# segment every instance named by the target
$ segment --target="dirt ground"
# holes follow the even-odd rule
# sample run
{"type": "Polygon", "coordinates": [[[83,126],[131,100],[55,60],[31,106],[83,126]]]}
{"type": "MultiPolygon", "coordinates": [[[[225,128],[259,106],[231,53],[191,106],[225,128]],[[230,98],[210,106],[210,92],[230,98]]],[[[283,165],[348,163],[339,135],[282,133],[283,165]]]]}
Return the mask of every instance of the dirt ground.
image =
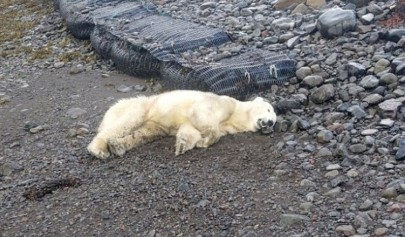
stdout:
{"type": "MultiPolygon", "coordinates": [[[[70,236],[209,237],[244,237],[291,236],[298,237],[321,236],[405,236],[403,216],[404,205],[399,196],[381,197],[381,191],[391,184],[403,183],[405,165],[395,161],[395,150],[389,150],[392,154],[384,156],[375,153],[342,157],[331,153],[337,150],[337,143],[323,144],[316,142],[319,123],[304,131],[276,133],[266,136],[250,133],[227,136],[208,149],[194,149],[179,157],[174,157],[174,138],[168,137],[127,152],[123,158],[116,157],[103,161],[92,158],[86,150],[105,111],[120,98],[159,91],[147,81],[128,76],[115,71],[108,61],[101,60],[93,51],[89,42],[75,39],[69,34],[59,14],[55,12],[51,1],[4,0],[0,4],[0,20],[9,24],[0,24],[0,236],[70,236]],[[118,92],[118,88],[143,88],[147,91],[118,92]],[[318,155],[323,148],[324,155],[318,155]]],[[[318,114],[330,111],[312,107],[318,114]]]]}
{"type": "MultiPolygon", "coordinates": [[[[295,162],[284,155],[278,154],[275,145],[279,139],[278,135],[264,136],[257,134],[243,134],[225,137],[217,144],[208,149],[193,150],[180,157],[174,157],[174,138],[165,138],[129,152],[122,158],[115,158],[104,161],[97,160],[88,155],[85,148],[90,141],[103,114],[110,105],[120,98],[135,95],[140,92],[121,93],[115,89],[121,85],[141,85],[146,82],[114,72],[108,77],[102,77],[102,71],[88,71],[72,76],[65,68],[23,77],[7,89],[12,100],[0,106],[1,151],[0,162],[10,165],[12,173],[3,178],[0,193],[2,201],[0,212],[1,217],[1,232],[3,236],[196,236],[255,236],[248,233],[256,233],[260,236],[269,236],[273,233],[285,233],[291,226],[280,226],[280,214],[290,210],[293,203],[303,198],[299,189],[297,167],[303,161],[295,162]],[[62,185],[41,198],[27,199],[22,195],[34,187],[43,188],[49,183],[63,178],[80,180],[80,186],[62,185]],[[67,114],[70,108],[81,108],[86,112],[75,119],[67,114]],[[30,124],[41,126],[44,130],[34,133],[24,130],[30,124]],[[78,135],[71,131],[88,126],[90,133],[78,135]],[[274,170],[281,167],[286,173],[275,175],[274,170]]],[[[313,225],[311,221],[298,228],[304,231],[313,225]]]]}

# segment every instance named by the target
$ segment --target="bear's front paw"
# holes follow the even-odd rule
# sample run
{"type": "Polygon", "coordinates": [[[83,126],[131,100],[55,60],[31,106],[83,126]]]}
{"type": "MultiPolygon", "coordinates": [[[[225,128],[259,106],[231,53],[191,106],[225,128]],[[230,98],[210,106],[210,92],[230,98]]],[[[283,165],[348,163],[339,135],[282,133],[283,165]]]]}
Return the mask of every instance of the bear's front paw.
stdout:
{"type": "Polygon", "coordinates": [[[112,138],[107,140],[108,147],[111,153],[121,157],[125,154],[126,150],[124,144],[117,139],[112,139],[112,138]]]}
{"type": "Polygon", "coordinates": [[[103,140],[99,138],[95,138],[87,147],[88,152],[94,156],[100,159],[107,159],[110,155],[107,145],[104,140],[103,140]]]}
{"type": "Polygon", "coordinates": [[[187,151],[191,149],[189,145],[187,144],[187,140],[183,138],[178,138],[176,142],[175,149],[175,156],[177,156],[183,154],[187,151]]]}

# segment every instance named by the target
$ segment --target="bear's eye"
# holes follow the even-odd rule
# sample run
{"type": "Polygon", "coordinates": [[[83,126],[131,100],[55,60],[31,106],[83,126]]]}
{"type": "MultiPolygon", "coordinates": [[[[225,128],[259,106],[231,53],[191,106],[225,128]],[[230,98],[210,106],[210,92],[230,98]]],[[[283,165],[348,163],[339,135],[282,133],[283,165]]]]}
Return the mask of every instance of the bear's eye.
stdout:
{"type": "Polygon", "coordinates": [[[270,109],[268,109],[268,112],[270,112],[270,109]]]}

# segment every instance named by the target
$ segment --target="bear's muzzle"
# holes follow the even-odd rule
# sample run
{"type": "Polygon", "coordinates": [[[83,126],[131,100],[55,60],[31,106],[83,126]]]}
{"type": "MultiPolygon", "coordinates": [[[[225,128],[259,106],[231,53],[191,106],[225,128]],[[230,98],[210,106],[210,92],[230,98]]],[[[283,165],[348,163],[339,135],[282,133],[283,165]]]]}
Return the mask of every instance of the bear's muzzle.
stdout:
{"type": "Polygon", "coordinates": [[[262,119],[259,119],[257,122],[258,125],[260,129],[260,131],[263,135],[267,135],[271,133],[273,131],[274,121],[270,120],[266,121],[262,119]]]}

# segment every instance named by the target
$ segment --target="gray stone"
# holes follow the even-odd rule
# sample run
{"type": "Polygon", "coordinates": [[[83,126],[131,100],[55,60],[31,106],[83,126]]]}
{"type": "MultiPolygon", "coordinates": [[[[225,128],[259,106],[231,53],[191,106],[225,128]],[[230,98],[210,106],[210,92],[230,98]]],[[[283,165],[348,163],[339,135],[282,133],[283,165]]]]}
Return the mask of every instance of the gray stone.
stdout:
{"type": "Polygon", "coordinates": [[[80,116],[86,113],[87,113],[87,111],[80,108],[72,108],[68,110],[67,113],[68,116],[73,119],[77,119],[80,116]]]}
{"type": "Polygon", "coordinates": [[[382,115],[382,116],[386,117],[395,118],[398,110],[399,108],[402,104],[405,98],[404,97],[400,97],[402,98],[390,99],[386,100],[378,104],[379,109],[382,115]]]}
{"type": "Polygon", "coordinates": [[[374,73],[377,74],[387,69],[387,68],[390,64],[390,61],[386,60],[388,59],[382,58],[378,60],[375,65],[374,73]]]}
{"type": "Polygon", "coordinates": [[[302,81],[303,84],[311,88],[316,87],[320,85],[324,82],[324,80],[321,76],[317,75],[308,75],[310,76],[306,76],[302,81]]]}
{"type": "Polygon", "coordinates": [[[301,105],[300,101],[293,99],[283,99],[279,101],[275,106],[278,111],[278,112],[283,114],[292,109],[297,109],[302,108],[302,103],[301,105]]]}
{"type": "Polygon", "coordinates": [[[54,67],[58,69],[63,67],[64,65],[65,67],[65,63],[63,62],[56,62],[55,64],[54,62],[54,67]]]}
{"type": "Polygon", "coordinates": [[[267,19],[261,14],[256,14],[254,17],[255,21],[259,22],[263,22],[267,19]]]}
{"type": "Polygon", "coordinates": [[[388,227],[392,227],[396,226],[396,220],[382,220],[382,224],[388,228],[388,227]]]}
{"type": "Polygon", "coordinates": [[[322,35],[327,38],[332,38],[336,36],[340,36],[347,32],[355,30],[356,22],[356,17],[354,12],[350,10],[344,10],[340,8],[332,8],[323,13],[318,19],[318,23],[317,26],[322,35]]]}
{"type": "Polygon", "coordinates": [[[307,213],[311,211],[313,209],[314,205],[310,202],[305,202],[300,204],[300,209],[307,213]]]}
{"type": "Polygon", "coordinates": [[[300,181],[300,186],[305,187],[315,187],[316,185],[314,182],[308,179],[304,179],[300,181]]]}
{"type": "Polygon", "coordinates": [[[308,100],[307,96],[304,94],[294,94],[290,97],[293,99],[300,102],[302,104],[307,104],[308,100]]]}
{"type": "Polygon", "coordinates": [[[342,168],[339,164],[333,164],[326,166],[326,170],[330,171],[331,170],[338,170],[342,168]]]}
{"type": "Polygon", "coordinates": [[[69,73],[73,75],[78,74],[86,70],[85,69],[83,66],[83,65],[80,64],[76,66],[71,68],[69,71],[69,73]]]}
{"type": "Polygon", "coordinates": [[[330,190],[323,194],[324,196],[331,197],[336,197],[340,192],[341,194],[341,188],[339,187],[335,187],[337,188],[334,188],[330,190]]]}
{"type": "Polygon", "coordinates": [[[405,62],[404,62],[400,64],[396,67],[395,71],[397,75],[403,75],[401,76],[405,75],[405,62]]]}
{"type": "Polygon", "coordinates": [[[334,170],[327,172],[325,175],[326,178],[332,178],[337,176],[338,174],[339,176],[339,171],[337,170],[334,170]]]}
{"type": "Polygon", "coordinates": [[[367,102],[370,105],[374,105],[380,103],[385,98],[379,94],[371,94],[367,96],[361,101],[367,102]]]}
{"type": "Polygon", "coordinates": [[[310,144],[307,145],[302,149],[306,152],[314,152],[316,148],[314,145],[310,144]]]}
{"type": "Polygon", "coordinates": [[[338,164],[330,164],[332,165],[328,165],[326,168],[327,171],[336,170],[343,168],[338,164]]]}
{"type": "Polygon", "coordinates": [[[200,5],[200,7],[201,10],[204,10],[208,8],[214,8],[218,5],[217,4],[216,2],[206,2],[200,5]]]}
{"type": "Polygon", "coordinates": [[[367,113],[365,112],[363,108],[362,108],[358,105],[354,105],[350,107],[346,110],[354,117],[359,119],[362,118],[363,118],[367,116],[367,113]]]}
{"type": "Polygon", "coordinates": [[[366,129],[362,131],[361,134],[361,135],[366,136],[373,135],[377,133],[379,131],[376,129],[366,129]]]}
{"type": "Polygon", "coordinates": [[[386,73],[382,75],[380,79],[381,82],[388,85],[391,84],[396,83],[398,82],[398,78],[395,74],[391,73],[386,73]]]}
{"type": "Polygon", "coordinates": [[[354,168],[352,169],[350,169],[346,174],[348,177],[353,178],[359,176],[359,172],[354,168]]]}
{"type": "Polygon", "coordinates": [[[397,47],[404,49],[405,49],[405,36],[402,36],[400,40],[398,41],[396,45],[397,45],[397,47]]]}
{"type": "Polygon", "coordinates": [[[346,69],[348,72],[349,76],[364,76],[366,74],[366,70],[365,66],[359,63],[354,62],[350,62],[346,65],[346,69]]]}
{"type": "Polygon", "coordinates": [[[33,134],[39,133],[40,132],[44,130],[44,127],[40,125],[38,126],[37,126],[33,128],[32,128],[28,131],[33,134]]]}
{"type": "Polygon", "coordinates": [[[364,143],[365,145],[370,147],[371,146],[375,143],[375,139],[373,137],[369,136],[365,136],[364,141],[364,143]]]}
{"type": "Polygon", "coordinates": [[[334,155],[337,157],[346,157],[347,155],[348,154],[346,145],[342,143],[340,143],[336,148],[334,152],[334,155]]]}
{"type": "Polygon", "coordinates": [[[133,86],[121,85],[117,87],[117,91],[119,92],[126,93],[130,92],[134,89],[133,86]]]}
{"type": "Polygon", "coordinates": [[[396,153],[396,160],[401,161],[405,160],[405,139],[401,138],[402,139],[399,139],[398,145],[398,149],[396,153]]]}
{"type": "Polygon", "coordinates": [[[307,67],[302,67],[298,69],[297,68],[296,75],[296,76],[298,80],[302,80],[306,77],[312,74],[312,72],[311,68],[307,67]]]}
{"type": "Polygon", "coordinates": [[[360,19],[363,24],[369,24],[373,22],[374,18],[374,14],[370,13],[369,13],[367,14],[366,14],[362,16],[361,17],[360,19]]]}
{"type": "Polygon", "coordinates": [[[195,203],[194,207],[199,208],[203,208],[209,204],[210,202],[210,201],[206,199],[202,199],[204,200],[200,200],[196,205],[195,203]]]}
{"type": "Polygon", "coordinates": [[[11,101],[11,97],[3,93],[0,93],[0,105],[4,104],[11,101]]]}
{"type": "Polygon", "coordinates": [[[374,235],[377,236],[385,236],[389,231],[389,229],[384,227],[379,227],[374,230],[374,235]]]}
{"type": "Polygon", "coordinates": [[[277,119],[277,121],[275,125],[274,126],[274,131],[277,132],[286,132],[288,130],[289,122],[286,120],[279,117],[281,116],[278,116],[277,119]]]}
{"type": "Polygon", "coordinates": [[[357,85],[352,84],[354,83],[349,83],[351,84],[348,84],[348,93],[353,96],[357,96],[358,94],[359,93],[364,91],[366,90],[362,87],[357,85]]]}
{"type": "Polygon", "coordinates": [[[293,6],[295,6],[301,3],[305,2],[305,0],[279,0],[275,3],[274,8],[277,10],[283,10],[293,6]]]}
{"type": "Polygon", "coordinates": [[[326,5],[326,1],[324,0],[307,0],[306,3],[306,5],[310,7],[315,9],[319,9],[324,6],[326,5]]]}
{"type": "Polygon", "coordinates": [[[389,153],[389,149],[383,147],[379,147],[377,150],[378,153],[382,155],[387,155],[389,153]]]}
{"type": "Polygon", "coordinates": [[[349,146],[349,151],[350,151],[355,154],[359,154],[365,152],[367,150],[367,146],[363,145],[365,144],[360,144],[360,143],[358,144],[354,144],[349,146]]]}
{"type": "MultiPolygon", "coordinates": [[[[359,212],[355,217],[353,221],[354,226],[358,229],[365,228],[363,229],[367,229],[368,226],[373,224],[373,220],[368,213],[364,212],[359,212]]],[[[353,210],[355,210],[355,208],[353,205],[353,210]]]]}
{"type": "Polygon", "coordinates": [[[253,11],[247,8],[244,8],[240,10],[240,13],[241,15],[247,17],[245,16],[249,16],[253,14],[253,11]]]}
{"type": "Polygon", "coordinates": [[[0,164],[0,177],[3,176],[8,176],[12,174],[13,172],[13,171],[12,167],[8,164],[0,164]]]}
{"type": "Polygon", "coordinates": [[[316,23],[315,22],[313,23],[303,23],[300,27],[300,29],[304,31],[305,33],[310,34],[314,33],[317,29],[316,23]]]}
{"type": "Polygon", "coordinates": [[[371,210],[373,206],[373,202],[371,200],[367,199],[360,205],[359,210],[362,211],[366,211],[371,210]]]}
{"type": "Polygon", "coordinates": [[[362,87],[367,89],[371,89],[377,87],[379,85],[379,81],[375,76],[371,75],[368,75],[363,78],[362,79],[359,84],[362,87]]]}
{"type": "Polygon", "coordinates": [[[393,94],[397,97],[401,97],[405,96],[405,91],[401,89],[395,89],[393,92],[393,94]]]}
{"type": "Polygon", "coordinates": [[[327,143],[331,141],[334,137],[333,133],[331,131],[327,130],[322,130],[318,132],[317,137],[317,141],[320,143],[327,143]]]}
{"type": "Polygon", "coordinates": [[[384,166],[385,169],[393,169],[395,167],[394,164],[390,163],[386,163],[384,166]]]}
{"type": "Polygon", "coordinates": [[[283,226],[290,226],[300,224],[304,222],[306,222],[310,220],[310,218],[306,216],[298,214],[282,214],[280,218],[280,224],[283,226]]]}
{"type": "Polygon", "coordinates": [[[306,194],[306,200],[310,202],[313,202],[318,200],[320,196],[318,193],[314,192],[309,192],[311,193],[306,194]]]}
{"type": "Polygon", "coordinates": [[[295,25],[295,21],[290,18],[286,17],[283,17],[276,19],[271,23],[273,28],[277,29],[286,30],[291,30],[293,29],[295,25]]]}
{"type": "Polygon", "coordinates": [[[301,3],[297,5],[291,13],[292,15],[297,14],[307,14],[311,11],[310,10],[305,4],[301,3]]]}
{"type": "Polygon", "coordinates": [[[331,99],[335,96],[335,89],[333,85],[331,84],[325,84],[318,88],[312,91],[312,92],[310,96],[311,101],[317,104],[321,104],[331,99]]]}
{"type": "Polygon", "coordinates": [[[381,126],[388,127],[392,127],[394,125],[395,121],[391,119],[387,118],[386,119],[382,119],[379,123],[381,126]]]}
{"type": "Polygon", "coordinates": [[[331,187],[333,188],[337,187],[346,182],[346,177],[344,176],[338,176],[336,177],[330,181],[331,187]]]}
{"type": "Polygon", "coordinates": [[[287,41],[287,48],[292,48],[299,43],[300,37],[302,36],[296,36],[294,37],[293,37],[288,40],[287,41]]]}
{"type": "Polygon", "coordinates": [[[310,128],[310,124],[307,120],[301,119],[299,119],[298,122],[298,127],[303,130],[306,130],[310,128]]]}
{"type": "Polygon", "coordinates": [[[332,53],[325,61],[326,64],[328,65],[332,65],[336,63],[337,59],[337,53],[332,53]]]}
{"type": "Polygon", "coordinates": [[[371,2],[366,8],[368,12],[375,14],[373,15],[378,15],[382,13],[383,13],[383,9],[378,5],[372,2],[371,2]]]}
{"type": "Polygon", "coordinates": [[[335,230],[337,233],[342,234],[345,236],[353,236],[356,232],[356,231],[352,225],[339,225],[341,226],[337,226],[335,230]]]}
{"type": "Polygon", "coordinates": [[[331,157],[333,155],[331,151],[328,148],[324,147],[320,149],[316,155],[318,157],[331,157]]]}
{"type": "Polygon", "coordinates": [[[135,91],[137,91],[141,92],[146,91],[147,87],[144,85],[135,85],[134,88],[135,91]]]}
{"type": "Polygon", "coordinates": [[[28,121],[24,124],[24,128],[22,128],[26,131],[30,131],[30,129],[34,128],[38,126],[40,126],[34,122],[30,121],[28,121]]]}
{"type": "Polygon", "coordinates": [[[0,177],[3,176],[9,176],[13,174],[14,172],[23,170],[23,167],[18,164],[19,163],[13,162],[3,162],[5,163],[0,163],[0,177]]]}
{"type": "Polygon", "coordinates": [[[395,42],[398,42],[404,35],[405,37],[405,28],[400,28],[396,29],[393,29],[389,30],[388,35],[388,40],[395,42]]]}

